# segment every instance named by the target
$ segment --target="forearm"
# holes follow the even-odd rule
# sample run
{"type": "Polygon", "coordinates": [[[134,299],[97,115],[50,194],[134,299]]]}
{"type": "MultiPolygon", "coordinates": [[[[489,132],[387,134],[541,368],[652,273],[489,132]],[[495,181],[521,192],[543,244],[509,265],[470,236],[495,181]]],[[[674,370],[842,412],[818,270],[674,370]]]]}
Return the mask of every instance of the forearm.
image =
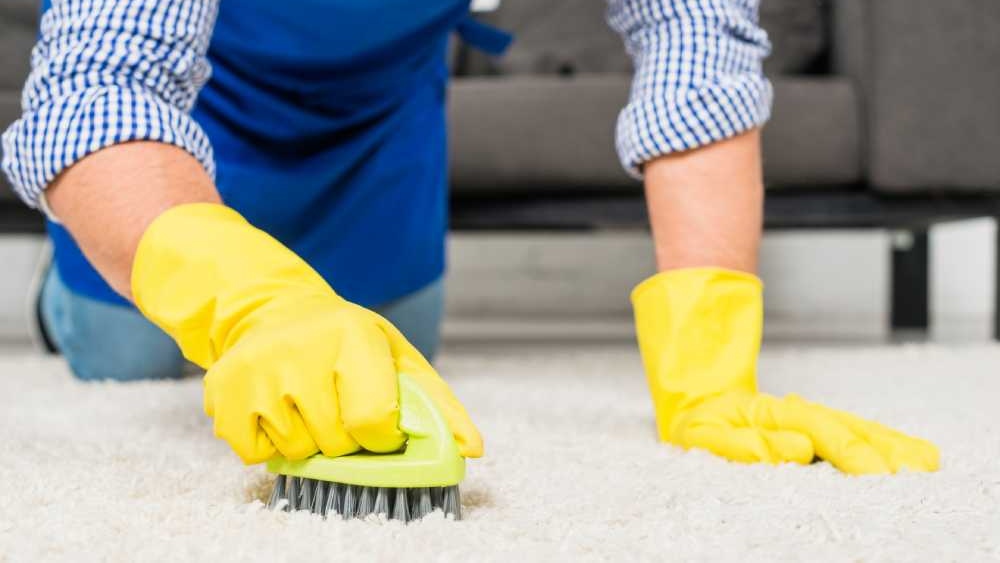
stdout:
{"type": "Polygon", "coordinates": [[[758,0],[609,0],[609,22],[622,36],[636,68],[629,102],[619,115],[615,141],[622,164],[634,176],[644,178],[659,270],[708,266],[754,272],[760,235],[763,190],[761,176],[759,128],[769,119],[772,91],[760,64],[770,49],[766,33],[757,23],[758,0]]]}
{"type": "Polygon", "coordinates": [[[110,147],[87,156],[65,171],[46,189],[46,199],[52,211],[71,233],[88,259],[116,291],[131,300],[130,279],[133,258],[140,239],[147,226],[162,212],[176,205],[201,202],[221,202],[211,179],[200,162],[182,149],[157,142],[133,142],[110,147]]]}
{"type": "Polygon", "coordinates": [[[3,134],[2,168],[14,189],[30,207],[39,207],[43,193],[54,213],[67,227],[88,257],[116,291],[129,296],[129,272],[139,236],[154,217],[172,205],[192,201],[218,201],[212,182],[214,163],[209,138],[190,115],[200,88],[207,81],[211,70],[206,56],[219,0],[172,0],[167,11],[155,0],[94,0],[85,2],[54,1],[44,13],[28,79],[22,95],[22,115],[3,134]]]}
{"type": "Polygon", "coordinates": [[[689,151],[666,155],[648,162],[644,168],[645,190],[659,271],[692,267],[718,267],[755,273],[762,226],[763,187],[759,130],[755,129],[738,136],[689,151]]]}

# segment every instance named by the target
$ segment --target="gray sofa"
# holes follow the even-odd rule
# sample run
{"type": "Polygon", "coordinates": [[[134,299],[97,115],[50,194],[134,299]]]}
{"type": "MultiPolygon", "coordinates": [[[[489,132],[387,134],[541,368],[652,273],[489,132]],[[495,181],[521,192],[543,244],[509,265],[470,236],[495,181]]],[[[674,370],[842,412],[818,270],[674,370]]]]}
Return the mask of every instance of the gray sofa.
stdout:
{"type": "MultiPolygon", "coordinates": [[[[764,134],[765,174],[769,190],[765,220],[768,228],[887,228],[905,232],[893,250],[892,326],[899,328],[927,328],[928,320],[927,228],[939,221],[1000,214],[1000,3],[992,0],[763,0],[762,21],[776,47],[765,68],[775,85],[774,115],[764,134]]],[[[503,0],[500,10],[483,18],[517,33],[518,40],[504,59],[492,59],[461,46],[456,48],[449,110],[452,151],[452,222],[457,229],[540,229],[643,228],[647,222],[639,184],[622,172],[613,149],[613,129],[616,116],[628,96],[631,66],[619,39],[603,22],[604,2],[594,0],[503,0]]],[[[0,1],[0,129],[19,114],[19,96],[36,30],[37,0],[0,1]]],[[[9,189],[0,186],[0,232],[40,232],[40,217],[17,203],[9,189]]]]}
{"type": "MultiPolygon", "coordinates": [[[[765,131],[765,173],[771,190],[802,191],[850,186],[880,193],[918,193],[981,194],[1000,190],[1000,5],[990,0],[762,0],[761,17],[775,48],[765,67],[775,86],[774,116],[765,131]]],[[[505,58],[493,61],[466,48],[458,55],[452,97],[453,176],[457,193],[533,193],[544,187],[570,194],[582,190],[603,193],[635,191],[636,185],[621,171],[614,154],[611,134],[617,113],[627,99],[631,68],[619,38],[603,24],[603,2],[576,0],[504,0],[499,11],[483,18],[515,32],[519,38],[505,58]]]]}
{"type": "MultiPolygon", "coordinates": [[[[892,252],[891,325],[898,329],[928,328],[928,227],[936,222],[1000,214],[1000,3],[988,0],[762,0],[761,18],[775,49],[764,67],[775,87],[774,116],[764,131],[765,174],[768,190],[765,219],[767,228],[885,228],[899,231],[892,252]]],[[[604,2],[576,0],[504,0],[499,11],[484,19],[515,32],[519,38],[506,58],[494,61],[465,48],[458,54],[450,103],[454,229],[628,228],[647,225],[640,185],[622,172],[614,152],[612,134],[616,114],[628,98],[630,66],[619,39],[603,23],[604,2]]]]}

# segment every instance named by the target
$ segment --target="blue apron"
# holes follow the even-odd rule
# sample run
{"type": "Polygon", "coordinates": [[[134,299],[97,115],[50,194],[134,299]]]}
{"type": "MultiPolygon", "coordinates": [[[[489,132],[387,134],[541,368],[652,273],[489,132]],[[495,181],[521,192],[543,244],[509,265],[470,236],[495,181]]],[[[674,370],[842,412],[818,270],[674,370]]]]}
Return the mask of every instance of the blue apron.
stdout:
{"type": "MultiPolygon", "coordinates": [[[[500,52],[510,39],[477,25],[468,16],[469,0],[289,0],[223,0],[208,55],[214,74],[200,95],[193,115],[212,141],[217,167],[217,185],[224,202],[301,255],[345,298],[366,306],[378,305],[420,289],[444,274],[447,219],[447,150],[444,106],[447,82],[446,48],[449,34],[457,29],[487,50],[500,52]]],[[[66,285],[76,292],[106,302],[126,304],[93,269],[65,229],[49,223],[55,262],[66,285]]]]}

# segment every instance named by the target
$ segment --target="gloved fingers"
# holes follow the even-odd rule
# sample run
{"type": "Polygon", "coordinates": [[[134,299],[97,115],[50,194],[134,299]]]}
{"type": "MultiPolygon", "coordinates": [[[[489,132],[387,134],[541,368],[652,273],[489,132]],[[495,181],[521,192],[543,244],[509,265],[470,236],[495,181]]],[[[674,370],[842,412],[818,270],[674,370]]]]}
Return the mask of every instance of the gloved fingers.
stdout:
{"type": "Polygon", "coordinates": [[[295,404],[309,433],[322,453],[329,457],[336,457],[353,453],[361,448],[346,430],[340,416],[339,401],[336,390],[334,374],[319,378],[318,389],[314,387],[295,394],[295,404]]]}
{"type": "Polygon", "coordinates": [[[319,449],[301,415],[290,401],[285,400],[279,405],[275,405],[268,409],[267,416],[260,416],[259,424],[276,449],[286,458],[292,460],[304,459],[318,452],[319,449]]]}
{"type": "Polygon", "coordinates": [[[903,470],[931,472],[939,470],[940,458],[940,452],[934,444],[926,440],[908,435],[873,421],[867,420],[848,412],[836,411],[835,416],[856,433],[865,435],[868,442],[879,451],[887,461],[892,471],[896,472],[903,470]]]}
{"type": "Polygon", "coordinates": [[[814,457],[813,446],[808,437],[796,432],[784,430],[772,430],[748,427],[734,427],[721,422],[715,423],[693,421],[678,434],[683,446],[705,449],[717,455],[735,461],[747,463],[765,462],[775,464],[789,462],[804,464],[810,463],[814,457]]]}
{"type": "Polygon", "coordinates": [[[260,426],[256,415],[238,416],[230,416],[225,412],[219,412],[214,418],[213,428],[215,436],[227,442],[233,450],[247,466],[264,462],[273,457],[277,451],[270,439],[260,426]]]}
{"type": "Polygon", "coordinates": [[[805,465],[811,463],[815,456],[814,446],[809,437],[799,432],[784,430],[771,430],[759,428],[757,430],[768,444],[771,451],[776,453],[777,462],[792,462],[805,465]]]}
{"type": "Polygon", "coordinates": [[[429,373],[413,373],[412,376],[424,390],[433,400],[447,422],[451,430],[460,454],[464,457],[471,458],[477,458],[483,456],[484,446],[482,436],[472,421],[464,407],[454,395],[448,385],[435,372],[429,373]]]}
{"type": "Polygon", "coordinates": [[[265,462],[275,455],[276,450],[270,439],[259,424],[259,415],[245,406],[249,403],[248,390],[244,387],[226,385],[230,375],[240,373],[239,366],[230,362],[219,362],[209,370],[203,380],[204,411],[213,419],[213,430],[216,437],[226,441],[238,456],[248,465],[265,462]],[[224,397],[217,394],[220,386],[225,390],[228,386],[229,394],[224,397]],[[225,398],[231,400],[219,400],[225,398]]]}
{"type": "Polygon", "coordinates": [[[405,373],[414,379],[433,400],[444,417],[453,433],[459,452],[464,457],[471,458],[482,457],[484,448],[481,435],[462,404],[455,396],[447,384],[423,356],[405,337],[396,327],[383,318],[379,317],[379,326],[386,335],[399,373],[405,373]]]}
{"type": "Polygon", "coordinates": [[[772,401],[770,414],[779,428],[796,431],[809,436],[814,446],[817,456],[828,461],[840,470],[853,475],[890,473],[892,469],[887,461],[876,448],[866,440],[866,436],[858,433],[836,416],[836,411],[823,406],[805,401],[794,395],[790,395],[783,399],[772,401]]]}
{"type": "Polygon", "coordinates": [[[343,330],[335,375],[336,392],[339,399],[340,415],[346,430],[361,447],[373,452],[390,452],[398,450],[405,442],[406,436],[398,428],[399,408],[398,376],[385,334],[373,323],[359,322],[351,324],[349,330],[343,330]]]}

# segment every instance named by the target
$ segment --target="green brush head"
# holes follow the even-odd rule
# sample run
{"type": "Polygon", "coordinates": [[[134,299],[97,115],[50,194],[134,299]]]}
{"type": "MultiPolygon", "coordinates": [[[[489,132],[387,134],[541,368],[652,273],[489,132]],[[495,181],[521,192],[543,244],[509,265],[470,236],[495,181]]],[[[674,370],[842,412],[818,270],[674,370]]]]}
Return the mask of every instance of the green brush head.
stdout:
{"type": "Polygon", "coordinates": [[[395,453],[381,454],[365,452],[334,458],[318,454],[304,460],[292,461],[279,456],[271,459],[267,466],[270,472],[283,475],[368,487],[414,488],[419,487],[446,487],[458,484],[464,478],[465,460],[459,453],[448,424],[431,399],[413,379],[404,374],[399,374],[400,402],[400,429],[409,436],[403,449],[395,453]]]}

